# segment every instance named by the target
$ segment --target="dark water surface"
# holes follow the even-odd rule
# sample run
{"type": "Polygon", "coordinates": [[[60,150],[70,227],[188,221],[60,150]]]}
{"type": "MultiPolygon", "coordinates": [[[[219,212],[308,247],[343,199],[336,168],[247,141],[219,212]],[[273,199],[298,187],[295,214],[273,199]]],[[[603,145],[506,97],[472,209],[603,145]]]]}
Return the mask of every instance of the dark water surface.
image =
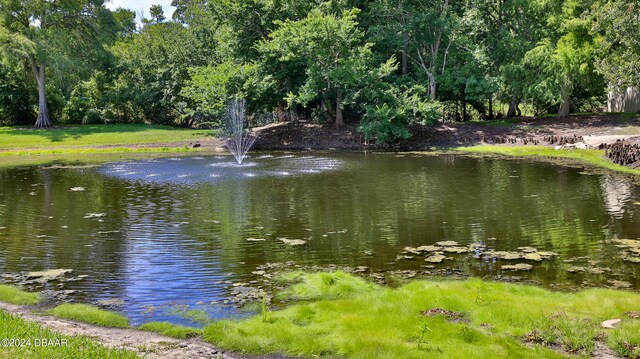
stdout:
{"type": "Polygon", "coordinates": [[[640,264],[622,260],[622,249],[611,239],[640,239],[640,188],[616,175],[588,175],[578,169],[533,162],[448,156],[398,156],[387,154],[258,154],[248,158],[243,166],[235,165],[230,156],[160,159],[110,164],[96,168],[26,167],[0,170],[0,269],[9,283],[13,274],[56,268],[73,268],[73,276],[88,276],[77,281],[45,283],[44,289],[77,290],[70,299],[92,303],[109,298],[123,301],[121,308],[135,323],[151,320],[179,320],[174,309],[183,305],[207,311],[214,319],[238,314],[234,307],[221,304],[229,297],[234,283],[248,283],[261,277],[251,273],[264,264],[294,261],[286,266],[366,266],[368,273],[408,270],[532,281],[549,287],[626,286],[640,290],[640,264]],[[441,241],[457,241],[461,247],[480,243],[487,250],[513,250],[524,245],[558,253],[557,257],[539,262],[523,260],[509,261],[473,257],[475,253],[451,254],[443,263],[429,264],[420,255],[412,260],[398,259],[404,248],[428,245],[441,241]],[[506,263],[532,263],[530,272],[510,272],[499,268],[506,263]],[[303,246],[289,246],[278,238],[306,240],[303,246]],[[86,191],[71,191],[75,187],[84,187],[86,191]]]}

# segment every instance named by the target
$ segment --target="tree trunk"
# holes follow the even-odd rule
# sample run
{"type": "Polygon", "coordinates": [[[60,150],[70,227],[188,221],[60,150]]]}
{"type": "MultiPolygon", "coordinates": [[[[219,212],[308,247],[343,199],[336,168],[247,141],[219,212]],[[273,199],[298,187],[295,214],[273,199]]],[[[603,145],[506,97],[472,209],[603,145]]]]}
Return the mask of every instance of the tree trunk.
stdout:
{"type": "Polygon", "coordinates": [[[401,56],[401,61],[402,75],[407,75],[408,71],[408,41],[409,43],[408,35],[407,33],[403,33],[403,45],[402,43],[403,48],[401,56]]]}
{"type": "Polygon", "coordinates": [[[460,88],[461,101],[462,109],[462,120],[463,122],[467,121],[466,92],[466,85],[461,83],[460,88]]]}
{"type": "Polygon", "coordinates": [[[490,95],[489,100],[489,116],[489,120],[493,120],[494,119],[493,106],[492,95],[490,95]]]}
{"type": "Polygon", "coordinates": [[[509,118],[516,117],[517,99],[516,94],[512,95],[511,100],[509,104],[509,108],[506,117],[509,118]]]}
{"type": "Polygon", "coordinates": [[[342,95],[340,91],[337,91],[336,98],[336,107],[335,124],[336,128],[341,128],[344,124],[342,110],[342,95]]]}
{"type": "Polygon", "coordinates": [[[558,119],[563,119],[569,116],[571,104],[571,96],[569,95],[564,95],[562,99],[562,102],[559,108],[558,115],[558,119]]]}
{"type": "Polygon", "coordinates": [[[34,64],[33,66],[38,86],[39,108],[37,120],[35,126],[37,128],[47,128],[52,126],[52,124],[48,109],[46,96],[45,71],[45,65],[40,65],[34,64]]]}
{"type": "Polygon", "coordinates": [[[436,98],[436,82],[435,73],[433,72],[429,72],[428,74],[429,86],[429,90],[430,98],[433,100],[437,99],[436,98]]]}

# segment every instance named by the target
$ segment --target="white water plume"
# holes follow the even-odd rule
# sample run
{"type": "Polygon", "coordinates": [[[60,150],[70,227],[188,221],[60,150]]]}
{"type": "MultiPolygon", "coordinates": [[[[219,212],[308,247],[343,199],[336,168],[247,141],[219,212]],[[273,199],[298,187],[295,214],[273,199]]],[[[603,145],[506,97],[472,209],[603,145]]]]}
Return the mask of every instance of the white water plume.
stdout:
{"type": "Polygon", "coordinates": [[[226,145],[236,160],[238,164],[242,164],[242,162],[246,157],[249,150],[257,138],[258,137],[258,133],[245,128],[246,108],[245,100],[238,100],[236,99],[230,103],[229,107],[224,119],[225,127],[225,135],[227,136],[226,145]]]}

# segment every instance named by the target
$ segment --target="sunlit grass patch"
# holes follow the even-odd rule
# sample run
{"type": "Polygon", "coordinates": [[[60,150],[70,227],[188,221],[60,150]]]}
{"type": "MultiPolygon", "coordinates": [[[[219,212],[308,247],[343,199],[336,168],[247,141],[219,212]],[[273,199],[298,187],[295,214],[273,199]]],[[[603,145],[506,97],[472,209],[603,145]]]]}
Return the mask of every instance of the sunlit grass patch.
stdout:
{"type": "Polygon", "coordinates": [[[640,175],[640,170],[615,164],[604,157],[605,152],[603,150],[583,149],[568,149],[556,150],[552,148],[540,146],[505,146],[483,145],[468,147],[458,147],[453,150],[464,153],[488,153],[508,156],[519,157],[562,159],[568,159],[575,160],[579,162],[620,172],[640,175]]]}
{"type": "Polygon", "coordinates": [[[293,272],[282,275],[279,279],[288,282],[295,283],[278,295],[281,300],[287,298],[301,300],[310,300],[340,298],[345,298],[353,295],[365,293],[376,289],[378,286],[359,277],[354,276],[342,271],[334,272],[323,272],[307,274],[302,272],[293,272]]]}
{"type": "Polygon", "coordinates": [[[168,322],[151,322],[143,324],[139,327],[140,330],[156,332],[157,333],[166,336],[181,339],[197,336],[201,333],[200,329],[188,327],[177,325],[172,324],[168,322]]]}
{"type": "Polygon", "coordinates": [[[632,321],[623,322],[621,326],[615,330],[612,334],[608,336],[608,344],[617,354],[625,358],[632,358],[636,359],[640,358],[640,319],[632,321]]]}
{"type": "MultiPolygon", "coordinates": [[[[599,323],[604,320],[619,317],[625,312],[637,307],[640,295],[628,292],[608,290],[589,290],[578,293],[559,293],[531,286],[487,282],[475,279],[464,281],[415,281],[396,289],[372,285],[364,291],[357,291],[347,296],[326,296],[328,283],[336,274],[323,278],[320,273],[304,275],[297,272],[298,284],[311,283],[302,293],[305,301],[270,313],[267,322],[260,315],[239,321],[229,320],[219,321],[205,328],[202,338],[222,347],[254,354],[279,353],[303,357],[330,356],[357,358],[388,358],[392,357],[413,358],[558,358],[567,354],[588,355],[593,352],[596,341],[602,338],[599,323]],[[455,311],[459,316],[437,315],[455,311]],[[425,315],[433,308],[436,315],[425,315]]],[[[623,340],[640,339],[640,332],[628,331],[630,338],[623,340]]],[[[364,279],[347,279],[348,274],[339,274],[340,280],[357,282],[364,279]]]]}
{"type": "Polygon", "coordinates": [[[24,305],[35,305],[40,301],[40,297],[38,293],[31,293],[23,291],[13,286],[7,285],[0,285],[0,302],[4,302],[13,304],[24,305]]]}
{"type": "Polygon", "coordinates": [[[84,304],[62,304],[54,308],[47,311],[48,314],[61,318],[78,321],[105,327],[125,328],[129,327],[129,322],[127,318],[117,313],[105,310],[84,304]]]}
{"type": "Polygon", "coordinates": [[[93,147],[100,146],[127,145],[157,143],[167,143],[205,138],[214,134],[212,130],[196,130],[184,129],[166,126],[138,124],[114,124],[112,125],[96,125],[66,126],[49,129],[41,129],[10,127],[0,127],[0,149],[28,149],[54,147],[89,146],[93,147]]]}
{"type": "Polygon", "coordinates": [[[55,358],[88,358],[121,359],[137,358],[137,354],[124,350],[107,348],[97,343],[85,338],[79,337],[68,337],[42,327],[35,323],[26,321],[0,310],[0,338],[7,339],[19,339],[30,340],[30,345],[25,345],[7,345],[0,346],[0,358],[22,358],[26,359],[55,358]],[[47,344],[54,344],[42,346],[42,340],[46,340],[47,344]],[[34,342],[37,339],[41,341],[38,343],[34,342]]]}

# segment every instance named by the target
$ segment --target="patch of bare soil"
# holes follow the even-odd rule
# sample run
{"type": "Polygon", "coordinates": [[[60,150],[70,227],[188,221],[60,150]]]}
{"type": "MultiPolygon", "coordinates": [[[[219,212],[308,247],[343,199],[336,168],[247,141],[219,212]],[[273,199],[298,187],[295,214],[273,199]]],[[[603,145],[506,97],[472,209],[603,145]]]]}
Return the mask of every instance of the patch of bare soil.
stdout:
{"type": "MultiPolygon", "coordinates": [[[[617,115],[586,115],[573,116],[563,120],[552,118],[522,118],[493,122],[441,123],[431,126],[414,125],[409,127],[413,137],[407,140],[384,146],[365,141],[363,134],[357,131],[357,124],[347,124],[338,130],[332,125],[323,125],[306,122],[288,122],[272,124],[255,130],[261,132],[253,148],[263,150],[325,150],[329,149],[348,150],[399,151],[429,150],[435,147],[440,148],[481,145],[500,145],[517,146],[536,145],[552,147],[561,146],[583,148],[596,148],[601,144],[640,144],[640,116],[633,119],[624,119],[617,115]]],[[[640,167],[640,160],[625,165],[632,167],[640,167]]]]}
{"type": "Polygon", "coordinates": [[[132,329],[108,328],[56,318],[51,316],[35,315],[28,307],[9,304],[0,302],[0,309],[29,321],[37,323],[44,327],[67,336],[85,336],[108,347],[130,350],[137,353],[142,357],[152,359],[203,359],[207,358],[226,359],[285,359],[289,357],[279,355],[257,356],[249,356],[223,351],[208,343],[204,342],[198,338],[182,339],[176,339],[162,336],[156,333],[132,329]]]}
{"type": "Polygon", "coordinates": [[[353,124],[347,124],[339,129],[331,125],[323,125],[304,122],[287,122],[271,124],[263,127],[252,129],[260,132],[259,136],[253,146],[254,149],[265,150],[325,150],[329,149],[348,150],[363,150],[364,135],[357,131],[357,125],[353,124]]]}

